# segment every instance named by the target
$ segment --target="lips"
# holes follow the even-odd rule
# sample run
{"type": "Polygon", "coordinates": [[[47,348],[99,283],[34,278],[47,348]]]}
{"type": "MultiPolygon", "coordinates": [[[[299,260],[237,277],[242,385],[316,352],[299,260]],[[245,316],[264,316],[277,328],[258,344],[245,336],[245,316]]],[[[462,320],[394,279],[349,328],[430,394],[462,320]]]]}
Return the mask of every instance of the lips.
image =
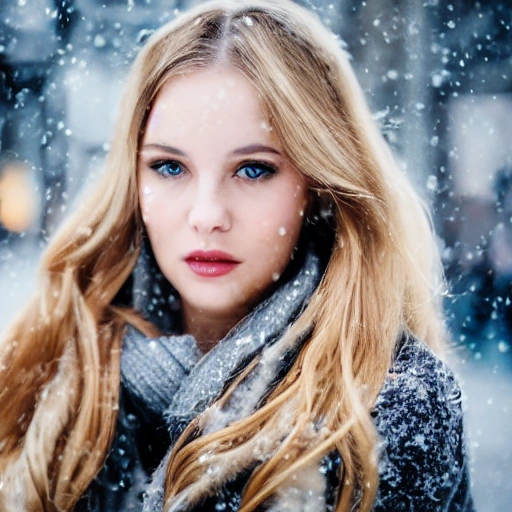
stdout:
{"type": "Polygon", "coordinates": [[[241,262],[229,254],[222,251],[194,251],[185,257],[185,261],[194,273],[202,277],[218,277],[227,274],[236,268],[241,262]]]}

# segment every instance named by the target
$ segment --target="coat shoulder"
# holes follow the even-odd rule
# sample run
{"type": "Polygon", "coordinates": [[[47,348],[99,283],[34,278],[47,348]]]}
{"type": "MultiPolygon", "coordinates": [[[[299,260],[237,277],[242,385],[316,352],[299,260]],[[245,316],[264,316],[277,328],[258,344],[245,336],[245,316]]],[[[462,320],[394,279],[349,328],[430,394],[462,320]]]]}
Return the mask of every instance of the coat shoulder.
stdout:
{"type": "Polygon", "coordinates": [[[443,362],[422,342],[410,335],[403,343],[388,377],[376,402],[372,415],[381,441],[379,471],[380,481],[375,510],[440,511],[473,511],[469,492],[467,458],[465,447],[462,396],[460,385],[450,368],[443,362]]]}

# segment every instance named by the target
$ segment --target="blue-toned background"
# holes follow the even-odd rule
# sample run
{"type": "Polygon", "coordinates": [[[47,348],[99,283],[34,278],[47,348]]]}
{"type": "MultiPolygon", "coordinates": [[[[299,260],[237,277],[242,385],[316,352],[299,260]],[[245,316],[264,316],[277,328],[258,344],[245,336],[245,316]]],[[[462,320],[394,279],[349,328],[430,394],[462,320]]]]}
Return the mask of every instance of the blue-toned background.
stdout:
{"type": "MultiPolygon", "coordinates": [[[[314,10],[343,39],[374,114],[404,169],[432,209],[450,290],[445,300],[448,321],[455,344],[453,359],[467,396],[474,493],[478,510],[485,512],[509,511],[512,500],[512,443],[510,439],[512,399],[512,5],[511,0],[423,0],[335,1],[310,0],[302,3],[314,10]]],[[[60,221],[79,199],[88,186],[101,172],[126,71],[149,32],[195,2],[166,0],[0,0],[0,329],[11,319],[30,293],[39,254],[60,221]]]]}

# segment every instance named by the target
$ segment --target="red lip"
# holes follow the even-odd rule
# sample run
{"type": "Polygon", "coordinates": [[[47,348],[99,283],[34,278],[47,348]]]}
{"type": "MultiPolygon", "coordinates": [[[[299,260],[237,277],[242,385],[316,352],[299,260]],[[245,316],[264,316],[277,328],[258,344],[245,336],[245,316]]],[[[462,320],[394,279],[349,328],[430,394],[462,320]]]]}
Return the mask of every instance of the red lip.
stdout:
{"type": "Polygon", "coordinates": [[[231,255],[222,251],[212,250],[214,251],[194,251],[185,257],[185,261],[194,273],[202,277],[216,277],[224,275],[228,273],[238,266],[241,263],[231,255]]]}

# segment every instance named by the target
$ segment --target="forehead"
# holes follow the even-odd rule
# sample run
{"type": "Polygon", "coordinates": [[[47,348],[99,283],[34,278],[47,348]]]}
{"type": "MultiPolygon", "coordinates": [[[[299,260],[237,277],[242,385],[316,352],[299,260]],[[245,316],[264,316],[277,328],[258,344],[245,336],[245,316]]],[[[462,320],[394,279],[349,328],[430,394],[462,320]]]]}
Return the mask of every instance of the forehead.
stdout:
{"type": "Polygon", "coordinates": [[[175,116],[189,109],[200,107],[205,115],[219,113],[223,110],[229,109],[233,112],[239,111],[259,117],[265,117],[263,112],[257,91],[239,71],[230,67],[220,67],[211,69],[185,72],[172,77],[165,83],[160,91],[152,108],[152,115],[171,110],[175,116]]]}
{"type": "Polygon", "coordinates": [[[271,132],[267,116],[263,108],[257,91],[245,77],[236,69],[222,66],[210,69],[189,71],[171,77],[163,86],[158,94],[151,110],[145,132],[146,138],[174,137],[179,136],[194,137],[201,133],[224,129],[230,125],[230,138],[257,136],[260,137],[271,132]]]}

